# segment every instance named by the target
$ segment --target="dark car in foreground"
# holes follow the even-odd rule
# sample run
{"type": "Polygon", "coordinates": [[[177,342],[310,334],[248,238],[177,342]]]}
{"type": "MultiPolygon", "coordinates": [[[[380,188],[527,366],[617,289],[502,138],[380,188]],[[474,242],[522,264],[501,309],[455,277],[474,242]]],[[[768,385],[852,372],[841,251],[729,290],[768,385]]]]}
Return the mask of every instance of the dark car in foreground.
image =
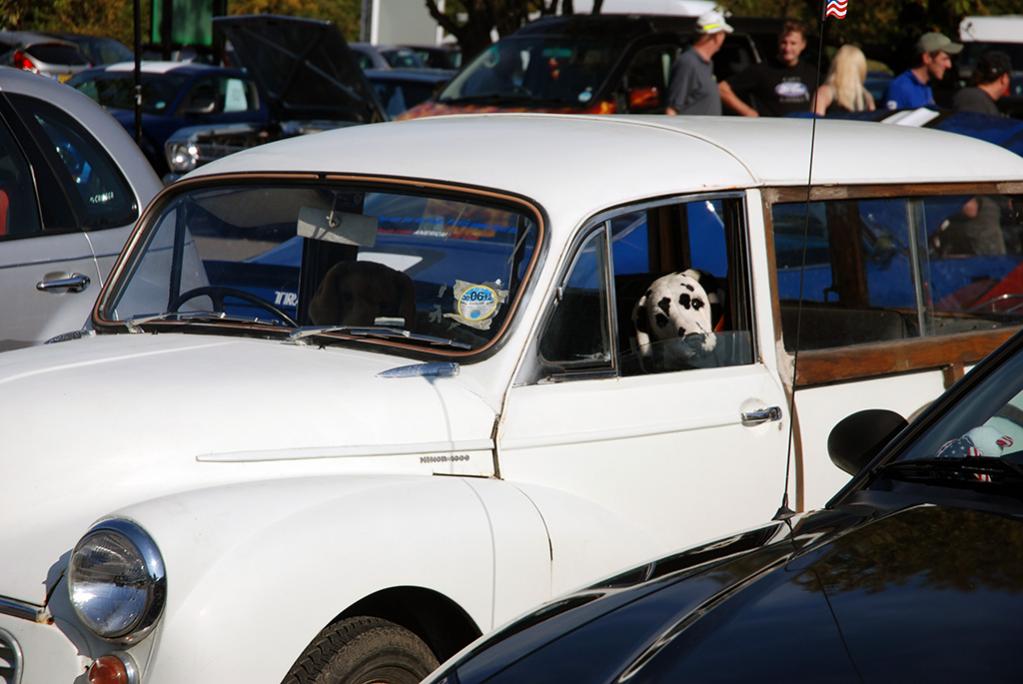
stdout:
{"type": "Polygon", "coordinates": [[[644,682],[803,681],[807,682],[1020,681],[1023,655],[1018,646],[1023,623],[1023,335],[1016,335],[938,399],[912,425],[888,411],[862,411],[837,424],[828,443],[833,462],[856,476],[820,512],[782,516],[767,525],[657,560],[545,605],[463,651],[428,680],[436,684],[528,682],[644,682]]]}
{"type": "MultiPolygon", "coordinates": [[[[244,123],[263,125],[269,120],[267,105],[261,97],[255,81],[243,71],[192,63],[162,62],[141,62],[142,93],[142,136],[140,146],[158,174],[163,175],[169,171],[164,154],[165,141],[174,133],[184,127],[205,124],[222,124],[244,123]]],[[[82,71],[67,83],[87,95],[110,112],[130,133],[134,133],[134,63],[122,62],[113,65],[82,71]]]]}

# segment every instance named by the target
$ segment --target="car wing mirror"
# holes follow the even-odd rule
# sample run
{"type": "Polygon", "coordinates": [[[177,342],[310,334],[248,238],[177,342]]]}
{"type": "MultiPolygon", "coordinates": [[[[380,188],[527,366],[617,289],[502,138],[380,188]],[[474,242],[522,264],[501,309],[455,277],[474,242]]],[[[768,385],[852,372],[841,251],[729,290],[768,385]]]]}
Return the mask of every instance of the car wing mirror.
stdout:
{"type": "Polygon", "coordinates": [[[836,424],[829,435],[827,445],[829,455],[833,463],[842,470],[852,475],[856,474],[866,466],[896,434],[909,424],[906,419],[897,413],[886,409],[868,409],[851,414],[836,424]]]}
{"type": "Polygon", "coordinates": [[[639,111],[655,109],[661,106],[661,99],[659,91],[655,85],[648,87],[641,87],[629,88],[628,93],[628,105],[630,111],[639,111]]]}

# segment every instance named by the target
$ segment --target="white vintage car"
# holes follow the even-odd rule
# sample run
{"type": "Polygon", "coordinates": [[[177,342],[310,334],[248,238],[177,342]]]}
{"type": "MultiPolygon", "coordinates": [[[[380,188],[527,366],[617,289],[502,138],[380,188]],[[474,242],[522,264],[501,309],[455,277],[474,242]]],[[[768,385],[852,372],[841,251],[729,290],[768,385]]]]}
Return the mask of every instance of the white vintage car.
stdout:
{"type": "Polygon", "coordinates": [[[3,525],[0,534],[0,681],[10,683],[107,682],[157,683],[415,681],[475,637],[541,601],[621,567],[771,517],[784,499],[795,509],[821,506],[848,477],[826,458],[825,437],[837,420],[860,408],[889,408],[908,416],[933,398],[1021,322],[1023,159],[986,143],[940,132],[840,121],[816,123],[811,189],[807,189],[811,121],[485,114],[358,127],[267,145],[214,162],[165,190],[149,205],[97,302],[90,329],[58,344],[0,354],[3,525]]]}

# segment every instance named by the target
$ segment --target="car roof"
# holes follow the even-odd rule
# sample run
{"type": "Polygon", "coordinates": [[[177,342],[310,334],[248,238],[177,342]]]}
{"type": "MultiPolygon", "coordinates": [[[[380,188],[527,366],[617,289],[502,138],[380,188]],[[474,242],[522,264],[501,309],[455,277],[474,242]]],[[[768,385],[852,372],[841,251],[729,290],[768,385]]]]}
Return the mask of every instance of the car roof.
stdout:
{"type": "Polygon", "coordinates": [[[988,16],[967,16],[959,23],[959,40],[966,42],[996,42],[1023,43],[1023,14],[988,16]]]}
{"type": "MultiPolygon", "coordinates": [[[[142,60],[140,67],[141,73],[152,74],[163,74],[172,72],[176,74],[189,75],[204,73],[240,73],[239,70],[198,63],[188,62],[162,61],[142,60]]],[[[100,66],[97,71],[125,72],[134,70],[134,62],[128,61],[100,66]]]]}
{"type": "Polygon", "coordinates": [[[0,30],[0,42],[28,46],[37,43],[52,43],[73,45],[67,41],[60,39],[48,34],[28,31],[12,31],[0,30]]]}
{"type": "Polygon", "coordinates": [[[442,83],[451,79],[458,71],[449,69],[417,68],[393,68],[389,69],[367,68],[363,73],[372,81],[393,81],[420,82],[430,84],[442,83]]]}
{"type": "MultiPolygon", "coordinates": [[[[219,173],[286,172],[352,173],[446,181],[497,189],[532,198],[550,210],[577,216],[643,198],[691,192],[736,189],[768,185],[795,186],[806,185],[813,119],[748,119],[737,117],[602,116],[519,113],[447,116],[351,127],[274,143],[231,155],[200,168],[189,177],[219,173]]],[[[938,131],[862,122],[817,120],[812,176],[815,185],[933,182],[1023,180],[1023,158],[994,145],[963,136],[938,131]]]]}

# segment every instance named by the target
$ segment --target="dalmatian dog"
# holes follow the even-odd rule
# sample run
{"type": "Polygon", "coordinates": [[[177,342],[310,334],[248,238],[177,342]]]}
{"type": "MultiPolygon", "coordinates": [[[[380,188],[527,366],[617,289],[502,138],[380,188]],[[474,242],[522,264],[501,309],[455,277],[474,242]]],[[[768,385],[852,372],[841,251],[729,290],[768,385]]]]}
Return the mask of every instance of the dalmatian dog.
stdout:
{"type": "Polygon", "coordinates": [[[660,370],[667,370],[692,367],[697,359],[713,351],[717,342],[712,325],[712,304],[717,308],[723,294],[714,290],[710,296],[700,282],[703,274],[694,268],[662,276],[654,281],[635,305],[632,315],[639,355],[645,365],[652,362],[660,370]]]}

